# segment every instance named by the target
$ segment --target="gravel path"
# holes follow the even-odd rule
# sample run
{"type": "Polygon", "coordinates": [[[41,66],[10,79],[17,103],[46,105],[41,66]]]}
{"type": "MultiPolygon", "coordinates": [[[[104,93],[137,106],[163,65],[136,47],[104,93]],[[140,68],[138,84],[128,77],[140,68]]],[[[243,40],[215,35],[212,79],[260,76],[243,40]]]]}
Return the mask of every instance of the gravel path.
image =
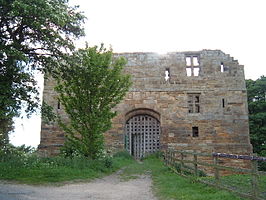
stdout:
{"type": "Polygon", "coordinates": [[[149,176],[145,175],[138,176],[137,178],[131,179],[127,181],[123,181],[118,173],[110,176],[105,177],[101,179],[97,179],[91,182],[87,183],[79,183],[67,184],[63,186],[33,186],[29,185],[13,184],[0,182],[0,200],[89,200],[152,200],[156,200],[155,196],[152,194],[151,187],[151,180],[149,176]]]}

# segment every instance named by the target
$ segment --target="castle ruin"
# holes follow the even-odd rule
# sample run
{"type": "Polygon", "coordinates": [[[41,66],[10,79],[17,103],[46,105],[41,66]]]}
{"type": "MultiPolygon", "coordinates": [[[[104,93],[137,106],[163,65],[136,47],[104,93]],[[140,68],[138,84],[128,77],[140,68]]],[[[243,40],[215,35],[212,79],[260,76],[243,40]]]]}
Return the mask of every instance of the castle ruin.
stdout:
{"type": "MultiPolygon", "coordinates": [[[[115,54],[115,56],[124,56],[128,62],[124,71],[132,76],[133,85],[121,103],[115,108],[118,114],[113,120],[113,128],[105,133],[105,140],[106,148],[112,152],[125,149],[136,158],[141,158],[153,152],[166,149],[193,150],[200,152],[217,152],[239,154],[250,154],[252,150],[249,137],[248,110],[247,105],[247,94],[244,75],[244,67],[231,57],[219,50],[204,50],[188,52],[173,52],[162,55],[154,53],[127,53],[115,54]]],[[[48,124],[42,122],[41,139],[39,150],[44,155],[54,155],[59,153],[59,148],[64,144],[64,134],[56,123],[48,124]]],[[[56,93],[53,89],[55,83],[48,78],[45,82],[43,95],[46,102],[50,105],[61,115],[66,115],[58,102],[56,93]]]]}

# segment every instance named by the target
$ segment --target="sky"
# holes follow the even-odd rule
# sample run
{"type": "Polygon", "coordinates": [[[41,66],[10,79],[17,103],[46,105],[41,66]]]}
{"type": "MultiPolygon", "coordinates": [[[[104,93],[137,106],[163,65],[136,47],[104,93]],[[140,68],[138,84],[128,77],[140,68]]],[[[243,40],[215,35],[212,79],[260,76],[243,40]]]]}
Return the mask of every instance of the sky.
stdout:
{"type": "MultiPolygon", "coordinates": [[[[114,52],[153,52],[162,53],[178,51],[196,51],[204,49],[219,49],[235,58],[239,63],[245,67],[245,78],[254,80],[266,74],[265,50],[266,44],[266,29],[265,25],[266,15],[265,9],[266,5],[266,0],[70,0],[70,5],[80,5],[79,10],[84,12],[87,19],[84,26],[87,35],[76,42],[76,47],[83,47],[86,41],[91,46],[103,44],[107,47],[111,46],[114,52]]],[[[16,119],[15,128],[15,132],[10,136],[11,142],[15,145],[27,144],[36,147],[40,141],[40,115],[35,115],[30,119],[16,119]]],[[[40,87],[40,91],[42,91],[42,77],[38,76],[40,87]]]]}

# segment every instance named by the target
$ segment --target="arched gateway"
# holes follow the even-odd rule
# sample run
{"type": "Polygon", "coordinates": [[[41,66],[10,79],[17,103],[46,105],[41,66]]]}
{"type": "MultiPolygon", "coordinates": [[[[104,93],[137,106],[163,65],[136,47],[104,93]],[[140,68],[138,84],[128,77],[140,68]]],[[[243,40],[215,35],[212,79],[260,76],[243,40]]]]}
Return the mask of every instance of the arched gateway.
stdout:
{"type": "Polygon", "coordinates": [[[156,118],[151,116],[152,115],[144,114],[140,114],[134,116],[127,120],[126,124],[125,143],[126,150],[132,155],[136,158],[141,158],[147,156],[147,155],[157,151],[160,149],[160,122],[156,118]]]}

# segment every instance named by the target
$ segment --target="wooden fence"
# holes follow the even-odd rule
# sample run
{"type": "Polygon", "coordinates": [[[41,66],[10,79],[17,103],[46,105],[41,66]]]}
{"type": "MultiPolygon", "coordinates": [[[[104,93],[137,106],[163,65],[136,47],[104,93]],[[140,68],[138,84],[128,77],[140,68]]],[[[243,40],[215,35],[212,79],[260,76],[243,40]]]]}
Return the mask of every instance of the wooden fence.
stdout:
{"type": "Polygon", "coordinates": [[[230,154],[216,153],[209,154],[205,153],[190,152],[186,151],[170,150],[164,151],[165,164],[169,166],[173,170],[177,173],[183,176],[188,176],[188,170],[190,175],[192,175],[196,177],[198,181],[212,186],[230,191],[235,193],[243,197],[248,198],[255,200],[266,200],[266,182],[259,185],[259,177],[261,176],[265,178],[264,181],[266,181],[266,172],[258,171],[258,161],[266,162],[266,158],[264,157],[251,156],[230,154]],[[225,170],[232,172],[236,174],[241,174],[250,175],[251,178],[244,181],[250,181],[250,189],[243,191],[239,191],[229,185],[222,183],[223,177],[220,173],[225,170]],[[235,159],[249,160],[251,163],[251,169],[239,168],[230,166],[220,165],[219,158],[235,159]],[[205,167],[207,167],[213,171],[214,178],[199,178],[200,172],[203,172],[199,169],[205,167]],[[207,157],[211,162],[201,161],[200,158],[207,157]],[[263,188],[263,192],[260,194],[260,188],[263,188]],[[189,157],[186,155],[190,155],[190,160],[185,158],[189,157]],[[251,192],[245,192],[249,190],[251,192]]]}

